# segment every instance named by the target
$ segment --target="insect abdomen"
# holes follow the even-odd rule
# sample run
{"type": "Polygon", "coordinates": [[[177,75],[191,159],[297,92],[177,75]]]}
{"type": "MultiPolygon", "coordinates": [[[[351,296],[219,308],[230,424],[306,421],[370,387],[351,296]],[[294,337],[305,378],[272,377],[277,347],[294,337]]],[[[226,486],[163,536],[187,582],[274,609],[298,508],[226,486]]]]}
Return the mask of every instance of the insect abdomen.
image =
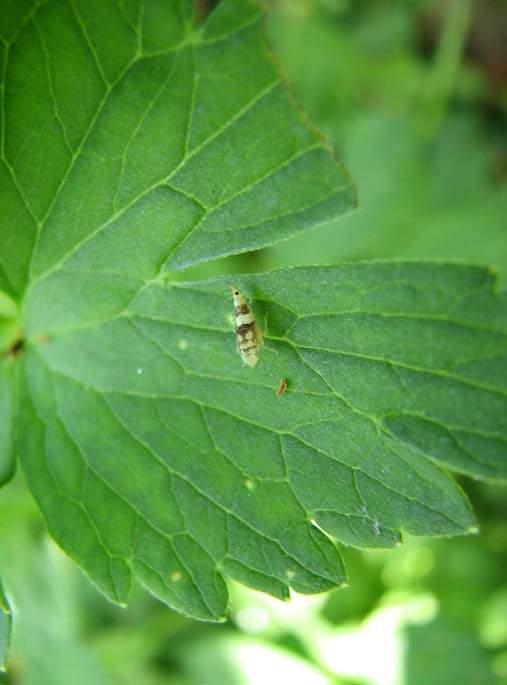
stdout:
{"type": "Polygon", "coordinates": [[[257,363],[259,347],[258,336],[256,325],[253,315],[250,312],[249,315],[241,315],[242,322],[237,321],[236,330],[236,337],[239,351],[242,359],[248,366],[253,367],[257,363]]]}
{"type": "Polygon", "coordinates": [[[248,305],[237,290],[233,290],[235,308],[234,312],[235,316],[235,329],[237,346],[241,357],[244,363],[251,367],[255,366],[258,360],[258,354],[262,341],[262,337],[257,327],[253,313],[248,305]]]}

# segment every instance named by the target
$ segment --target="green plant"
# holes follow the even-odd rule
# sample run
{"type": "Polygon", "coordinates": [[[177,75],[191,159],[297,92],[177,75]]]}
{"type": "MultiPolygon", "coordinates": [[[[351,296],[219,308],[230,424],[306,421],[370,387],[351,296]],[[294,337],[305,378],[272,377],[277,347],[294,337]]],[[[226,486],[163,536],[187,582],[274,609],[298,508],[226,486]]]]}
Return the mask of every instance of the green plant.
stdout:
{"type": "Polygon", "coordinates": [[[208,17],[200,16],[200,3],[52,2],[27,2],[9,6],[2,30],[3,53],[0,268],[2,332],[0,390],[2,416],[1,471],[8,480],[16,453],[53,537],[112,602],[127,603],[134,577],[157,597],[186,615],[207,620],[224,619],[228,603],[224,575],[284,599],[291,589],[311,594],[345,583],[338,543],[366,549],[398,545],[403,531],[421,535],[452,535],[475,531],[475,521],[465,496],[444,468],[478,478],[505,478],[506,402],[505,385],[506,295],[496,291],[492,272],[479,267],[424,263],[379,262],[288,269],[232,279],[249,298],[267,340],[256,369],[243,368],[234,347],[227,277],[198,281],[182,280],[181,270],[202,262],[268,245],[353,209],[356,195],[349,177],[291,102],[262,37],[260,9],[245,0],[223,0],[208,17]],[[287,392],[276,395],[281,378],[288,380],[287,392]]]}

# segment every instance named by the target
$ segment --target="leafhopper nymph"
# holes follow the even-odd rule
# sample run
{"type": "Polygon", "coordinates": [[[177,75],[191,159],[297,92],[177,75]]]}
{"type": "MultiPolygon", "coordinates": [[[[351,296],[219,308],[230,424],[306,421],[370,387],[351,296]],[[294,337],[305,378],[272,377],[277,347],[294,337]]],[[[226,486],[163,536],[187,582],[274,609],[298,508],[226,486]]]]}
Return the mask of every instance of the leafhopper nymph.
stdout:
{"type": "Polygon", "coordinates": [[[262,334],[257,326],[254,315],[249,306],[236,287],[232,287],[234,306],[235,328],[237,349],[244,363],[250,367],[254,367],[258,361],[258,354],[263,342],[262,334]]]}

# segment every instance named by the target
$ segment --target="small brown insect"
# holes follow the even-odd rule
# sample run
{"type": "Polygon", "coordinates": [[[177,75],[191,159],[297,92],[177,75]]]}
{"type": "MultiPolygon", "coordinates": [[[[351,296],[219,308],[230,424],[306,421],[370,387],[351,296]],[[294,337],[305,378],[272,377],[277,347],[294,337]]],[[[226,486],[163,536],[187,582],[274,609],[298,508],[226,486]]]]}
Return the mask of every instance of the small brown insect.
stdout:
{"type": "Polygon", "coordinates": [[[247,303],[236,287],[231,287],[233,294],[234,306],[235,326],[237,349],[244,363],[250,367],[254,367],[258,360],[258,354],[263,342],[262,334],[256,324],[254,315],[247,303]]]}
{"type": "Polygon", "coordinates": [[[280,396],[284,394],[288,386],[287,381],[286,379],[282,379],[276,391],[276,396],[280,396]]]}

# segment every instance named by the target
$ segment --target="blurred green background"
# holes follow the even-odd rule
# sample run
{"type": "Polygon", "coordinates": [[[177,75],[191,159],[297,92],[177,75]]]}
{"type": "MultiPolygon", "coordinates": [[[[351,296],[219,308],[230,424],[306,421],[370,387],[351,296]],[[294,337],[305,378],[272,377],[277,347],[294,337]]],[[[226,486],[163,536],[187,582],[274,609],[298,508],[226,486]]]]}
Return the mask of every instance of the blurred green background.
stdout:
{"type": "MultiPolygon", "coordinates": [[[[475,537],[433,540],[407,539],[404,546],[389,552],[362,553],[344,548],[351,587],[321,596],[295,596],[288,605],[231,583],[231,619],[223,625],[202,624],[179,616],[138,590],[128,610],[109,605],[48,537],[20,473],[0,494],[0,570],[15,616],[9,675],[0,675],[0,683],[27,685],[405,685],[506,685],[507,677],[507,488],[462,480],[477,513],[481,533],[475,537]]],[[[440,259],[488,264],[497,269],[502,286],[507,284],[507,0],[274,0],[266,29],[297,99],[315,125],[322,130],[357,182],[361,208],[355,213],[271,248],[194,268],[183,277],[268,269],[291,264],[323,263],[369,258],[440,259]]]]}

